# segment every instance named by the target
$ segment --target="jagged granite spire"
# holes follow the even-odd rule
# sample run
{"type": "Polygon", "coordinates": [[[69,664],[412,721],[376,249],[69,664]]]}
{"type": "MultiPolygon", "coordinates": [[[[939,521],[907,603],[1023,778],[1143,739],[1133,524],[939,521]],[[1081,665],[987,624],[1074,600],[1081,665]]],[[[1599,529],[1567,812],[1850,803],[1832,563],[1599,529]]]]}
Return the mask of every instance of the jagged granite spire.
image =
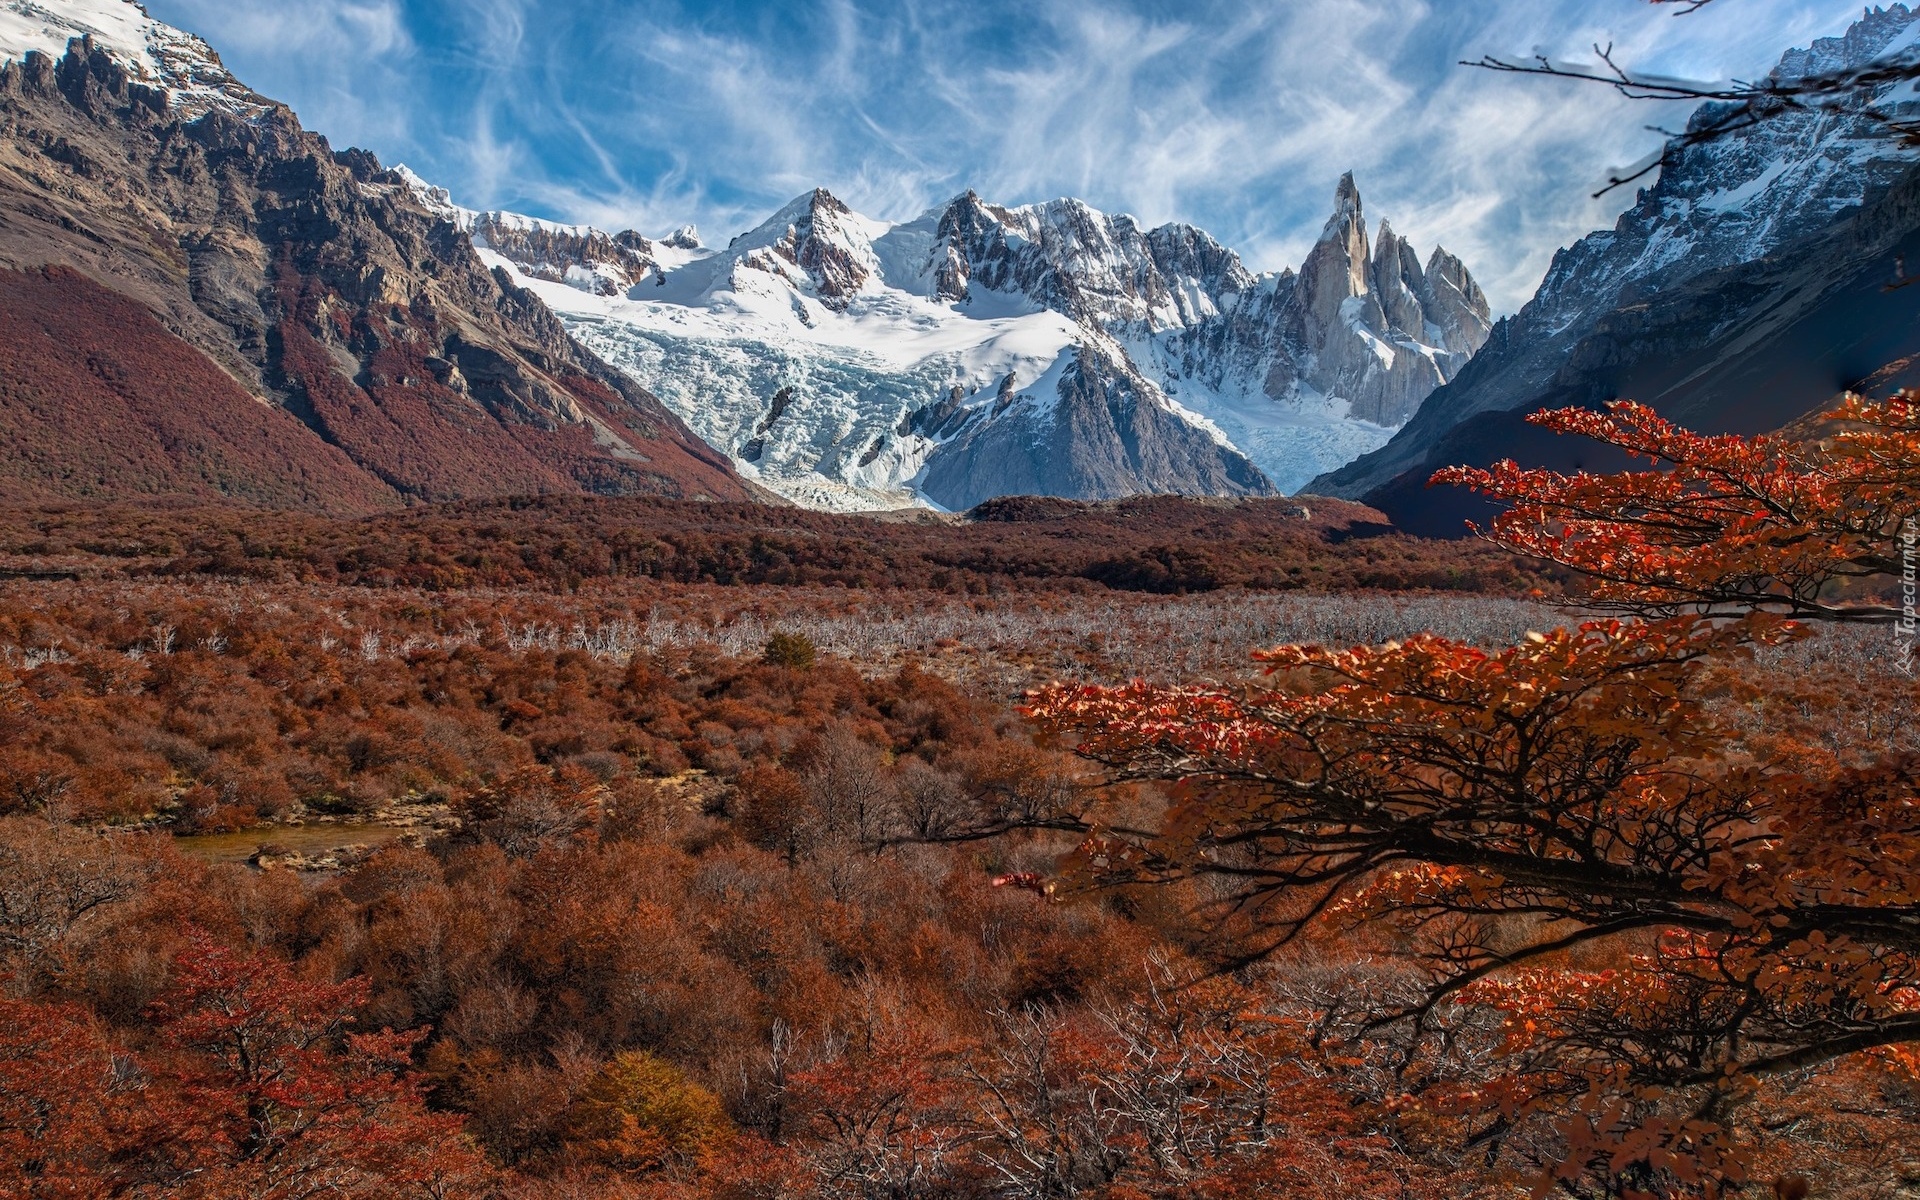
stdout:
{"type": "MultiPolygon", "coordinates": [[[[1370,249],[1363,200],[1352,173],[1347,173],[1336,187],[1333,213],[1302,266],[1283,325],[1305,364],[1295,383],[1347,401],[1352,417],[1381,426],[1396,426],[1408,419],[1429,393],[1444,383],[1485,339],[1489,314],[1484,297],[1461,266],[1457,283],[1438,296],[1430,288],[1416,253],[1383,220],[1376,246],[1370,249]],[[1436,329],[1441,345],[1431,343],[1436,329]]],[[[1449,254],[1443,262],[1458,265],[1449,254]]]]}

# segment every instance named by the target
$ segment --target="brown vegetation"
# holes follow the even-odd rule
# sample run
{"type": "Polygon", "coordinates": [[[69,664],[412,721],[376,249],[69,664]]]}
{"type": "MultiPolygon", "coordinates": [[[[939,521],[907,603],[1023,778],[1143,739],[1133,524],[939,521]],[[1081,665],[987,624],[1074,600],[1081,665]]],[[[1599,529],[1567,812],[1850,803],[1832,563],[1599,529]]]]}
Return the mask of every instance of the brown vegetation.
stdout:
{"type": "Polygon", "coordinates": [[[1323,499],[1214,501],[1150,497],[1101,504],[1022,498],[991,502],[962,518],[885,519],[751,505],[552,496],[431,506],[363,520],[197,508],[162,511],[70,506],[0,512],[0,567],[120,575],[206,576],[451,591],[476,588],[572,590],[597,581],[921,589],[976,596],[1014,590],[1125,591],[1176,594],[1242,588],[1262,590],[1433,589],[1506,594],[1560,586],[1529,559],[1475,543],[1399,536],[1364,506],[1323,499]]]}
{"type": "Polygon", "coordinates": [[[16,503],[162,497],[219,500],[296,509],[363,512],[397,504],[398,495],[357,467],[344,453],[316,438],[289,413],[256,400],[197,349],[167,332],[147,309],[68,269],[52,267],[37,271],[0,271],[0,436],[8,450],[0,464],[0,497],[16,503]]]}

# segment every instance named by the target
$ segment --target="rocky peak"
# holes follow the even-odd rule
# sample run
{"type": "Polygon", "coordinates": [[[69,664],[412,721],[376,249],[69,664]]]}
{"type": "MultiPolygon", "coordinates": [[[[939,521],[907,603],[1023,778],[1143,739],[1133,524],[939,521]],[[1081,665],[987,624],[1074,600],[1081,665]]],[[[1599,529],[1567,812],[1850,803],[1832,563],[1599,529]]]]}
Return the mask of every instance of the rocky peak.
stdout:
{"type": "Polygon", "coordinates": [[[1840,36],[1817,39],[1807,48],[1789,50],[1771,74],[1775,79],[1792,79],[1858,68],[1885,54],[1915,21],[1915,12],[1902,2],[1863,10],[1862,17],[1840,36]]]}
{"type": "Polygon", "coordinates": [[[1335,202],[1335,212],[1329,223],[1329,227],[1342,220],[1350,220],[1363,223],[1363,203],[1353,172],[1350,170],[1343,173],[1336,185],[1335,202]]]}
{"type": "Polygon", "coordinates": [[[1207,232],[1185,224],[1167,224],[1148,231],[1146,241],[1151,259],[1161,275],[1168,279],[1191,279],[1199,282],[1210,292],[1216,295],[1246,291],[1253,286],[1256,278],[1245,267],[1238,254],[1222,245],[1207,232]]]}
{"type": "Polygon", "coordinates": [[[1390,329],[1406,338],[1418,341],[1425,339],[1427,322],[1421,299],[1426,289],[1424,274],[1415,250],[1393,232],[1389,223],[1382,219],[1376,241],[1372,266],[1373,288],[1390,329]]]}
{"type": "Polygon", "coordinates": [[[1370,257],[1364,206],[1353,175],[1350,171],[1343,174],[1336,188],[1335,211],[1324,228],[1320,242],[1345,265],[1348,276],[1348,295],[1364,295],[1368,290],[1367,267],[1370,257]]]}
{"type": "MultiPolygon", "coordinates": [[[[1300,269],[1292,331],[1302,346],[1320,346],[1349,315],[1349,302],[1371,297],[1372,260],[1362,200],[1351,171],[1342,176],[1336,189],[1334,211],[1300,269]]],[[[1376,300],[1362,304],[1363,314],[1376,327],[1386,321],[1376,300]]]]}
{"type": "Polygon", "coordinates": [[[1441,335],[1443,347],[1451,353],[1471,357],[1486,341],[1493,325],[1489,300],[1461,261],[1443,248],[1436,247],[1426,264],[1420,296],[1423,307],[1441,335]]]}
{"type": "Polygon", "coordinates": [[[970,190],[941,209],[934,225],[935,246],[928,268],[937,298],[966,301],[976,288],[1019,295],[1076,320],[1105,328],[1128,325],[1155,330],[1188,327],[1217,315],[1222,298],[1249,289],[1255,281],[1238,256],[1192,225],[1170,224],[1146,231],[1128,214],[1109,215],[1073,198],[1013,208],[988,205],[970,190]]]}
{"type": "Polygon", "coordinates": [[[831,310],[844,311],[854,297],[878,276],[880,268],[871,241],[886,228],[859,215],[824,188],[817,188],[787,205],[766,223],[734,243],[743,250],[739,265],[787,278],[803,286],[831,310]],[[804,277],[795,279],[793,267],[804,277]]]}
{"type": "MultiPolygon", "coordinates": [[[[1003,232],[999,219],[971,188],[942,209],[935,228],[936,247],[935,258],[929,265],[933,280],[935,298],[960,303],[970,298],[973,264],[976,259],[990,259],[1005,270],[1004,253],[995,253],[993,238],[1003,232]]],[[[1003,249],[1004,235],[998,239],[1003,249]]]]}
{"type": "Polygon", "coordinates": [[[1383,220],[1370,248],[1361,194],[1350,172],[1338,182],[1333,213],[1301,269],[1282,326],[1307,363],[1302,375],[1276,375],[1275,383],[1302,384],[1324,395],[1346,398],[1352,416],[1379,426],[1400,425],[1486,341],[1490,327],[1486,299],[1458,259],[1437,249],[1424,268],[1416,251],[1383,220]]]}
{"type": "Polygon", "coordinates": [[[29,54],[40,53],[57,62],[77,42],[84,60],[92,58],[96,50],[110,58],[134,83],[156,92],[161,105],[188,119],[218,110],[251,121],[282,107],[245,86],[228,71],[217,54],[205,41],[155,20],[135,0],[64,0],[50,5],[40,0],[0,0],[0,63],[23,62],[29,54]]]}

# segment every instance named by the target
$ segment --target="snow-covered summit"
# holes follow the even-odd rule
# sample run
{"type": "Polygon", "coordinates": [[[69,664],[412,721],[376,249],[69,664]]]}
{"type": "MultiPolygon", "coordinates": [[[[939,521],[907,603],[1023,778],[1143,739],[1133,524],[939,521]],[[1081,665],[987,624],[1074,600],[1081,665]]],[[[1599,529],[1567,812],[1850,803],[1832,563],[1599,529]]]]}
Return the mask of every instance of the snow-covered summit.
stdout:
{"type": "Polygon", "coordinates": [[[891,229],[889,224],[861,216],[824,189],[817,189],[789,203],[756,229],[735,239],[727,249],[735,264],[728,280],[739,287],[752,277],[742,271],[760,272],[817,299],[830,310],[844,311],[859,292],[882,286],[881,266],[873,244],[891,229]]]}
{"type": "Polygon", "coordinates": [[[0,0],[0,63],[21,61],[32,51],[57,59],[66,53],[70,40],[87,37],[121,64],[139,82],[166,92],[173,107],[189,117],[220,109],[250,120],[276,107],[235,79],[207,42],[153,19],[136,0],[0,0]]]}

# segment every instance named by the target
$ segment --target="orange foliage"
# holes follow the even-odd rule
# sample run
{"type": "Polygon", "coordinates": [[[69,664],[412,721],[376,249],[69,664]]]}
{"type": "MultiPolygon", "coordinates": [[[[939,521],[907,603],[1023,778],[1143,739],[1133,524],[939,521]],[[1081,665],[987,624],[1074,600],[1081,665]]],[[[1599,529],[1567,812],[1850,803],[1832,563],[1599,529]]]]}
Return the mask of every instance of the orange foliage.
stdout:
{"type": "Polygon", "coordinates": [[[1808,633],[1782,617],[1889,622],[1898,610],[1839,591],[1898,573],[1897,537],[1920,508],[1920,423],[1907,397],[1880,405],[1853,401],[1831,417],[1850,424],[1823,445],[1687,434],[1636,405],[1540,415],[1539,422],[1665,461],[1672,469],[1607,478],[1498,468],[1441,473],[1516,502],[1489,534],[1504,547],[1546,556],[1591,578],[1599,602],[1658,620],[1585,622],[1494,652],[1429,635],[1349,652],[1291,645],[1261,654],[1273,686],[1054,687],[1035,695],[1028,712],[1120,779],[1170,783],[1171,804],[1146,822],[1093,806],[1043,823],[1086,834],[1063,879],[1079,886],[1203,880],[1220,952],[1241,963],[1263,959],[1328,919],[1397,934],[1412,974],[1359,1002],[1343,1034],[1360,1044],[1394,1030],[1400,1045],[1397,1110],[1425,1122],[1582,1195],[1718,1195],[1794,1158],[1774,1130],[1816,1126],[1859,1151],[1818,1170],[1899,1171],[1871,1153],[1876,1123],[1900,1123],[1905,1100],[1851,1117],[1806,1113],[1807,1077],[1848,1077],[1856,1090],[1899,1092],[1881,1052],[1920,1044],[1920,825],[1910,762],[1845,740],[1825,751],[1792,742],[1767,712],[1792,702],[1742,662],[1808,633]]]}
{"type": "Polygon", "coordinates": [[[1896,608],[1838,598],[1845,585],[1900,576],[1899,541],[1920,512],[1920,408],[1911,394],[1878,403],[1853,397],[1825,417],[1829,437],[1813,444],[1784,435],[1706,437],[1678,428],[1640,404],[1616,401],[1605,415],[1581,408],[1541,412],[1528,419],[1557,432],[1590,437],[1655,462],[1656,470],[1607,476],[1523,469],[1508,460],[1489,469],[1451,468],[1435,474],[1433,482],[1466,485],[1512,504],[1485,534],[1501,547],[1562,563],[1590,579],[1595,600],[1638,613],[1769,611],[1823,619],[1886,621],[1899,614],[1896,608]]]}

